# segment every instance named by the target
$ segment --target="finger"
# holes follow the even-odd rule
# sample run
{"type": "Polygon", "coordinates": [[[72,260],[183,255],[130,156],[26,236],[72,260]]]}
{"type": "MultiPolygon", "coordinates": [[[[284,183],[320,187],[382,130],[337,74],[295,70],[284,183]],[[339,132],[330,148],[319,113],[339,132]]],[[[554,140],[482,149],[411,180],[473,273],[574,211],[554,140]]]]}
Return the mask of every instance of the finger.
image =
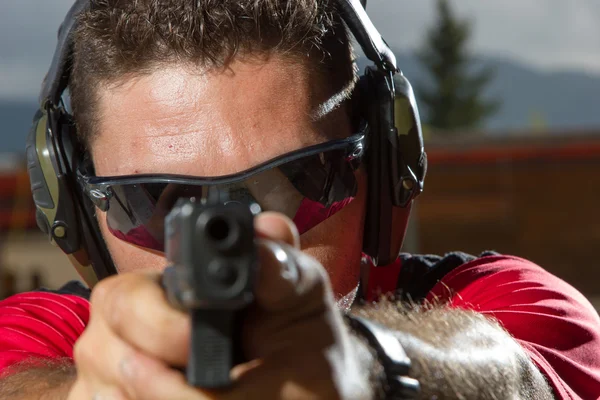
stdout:
{"type": "Polygon", "coordinates": [[[298,250],[285,245],[269,241],[261,241],[259,245],[260,268],[256,292],[256,306],[246,315],[244,335],[244,348],[248,357],[257,358],[268,356],[273,353],[300,346],[308,348],[324,348],[334,343],[340,334],[338,326],[342,326],[338,315],[326,272],[317,261],[298,250]]]}
{"type": "Polygon", "coordinates": [[[166,366],[158,361],[139,352],[134,352],[121,363],[121,370],[123,374],[123,380],[126,384],[127,392],[132,400],[197,400],[214,399],[216,396],[208,391],[203,391],[190,386],[186,382],[183,374],[166,366]]]}
{"type": "Polygon", "coordinates": [[[284,354],[291,350],[298,350],[303,349],[307,351],[324,350],[338,342],[343,340],[343,331],[336,326],[342,322],[336,318],[336,314],[330,310],[324,309],[311,313],[307,313],[303,315],[293,314],[268,315],[259,311],[247,316],[243,339],[245,355],[250,359],[261,359],[278,354],[284,354]]]}
{"type": "Polygon", "coordinates": [[[74,347],[74,358],[77,368],[78,380],[72,392],[77,393],[85,392],[86,396],[79,394],[78,396],[72,395],[73,399],[91,398],[92,394],[101,394],[107,398],[112,391],[117,393],[110,396],[114,397],[119,394],[116,388],[122,387],[123,382],[119,364],[120,360],[125,359],[135,352],[134,348],[130,346],[116,336],[108,327],[104,320],[96,318],[91,320],[86,330],[76,343],[74,347]]]}
{"type": "Polygon", "coordinates": [[[324,299],[329,298],[331,294],[328,275],[322,266],[313,258],[297,249],[285,244],[267,240],[257,240],[259,264],[258,279],[255,292],[257,306],[269,312],[292,311],[297,308],[301,309],[310,308],[318,304],[322,304],[324,299]]]}
{"type": "Polygon", "coordinates": [[[255,229],[258,237],[284,243],[296,248],[300,248],[300,240],[298,231],[295,225],[289,218],[282,214],[273,212],[263,212],[256,217],[255,222],[255,229]]]}
{"type": "MultiPolygon", "coordinates": [[[[338,389],[344,386],[341,381],[344,377],[338,376],[331,362],[340,362],[341,360],[331,361],[331,354],[324,351],[303,351],[290,351],[283,353],[279,356],[265,359],[260,365],[246,370],[237,380],[234,389],[224,396],[225,400],[242,399],[279,399],[290,400],[316,398],[328,399],[341,398],[348,398],[341,395],[338,389]]],[[[367,398],[368,393],[361,397],[359,391],[353,391],[351,398],[367,398]]]]}
{"type": "Polygon", "coordinates": [[[67,399],[68,400],[88,399],[93,398],[94,394],[89,392],[86,386],[82,380],[78,379],[73,385],[70,390],[67,399]]]}
{"type": "Polygon", "coordinates": [[[104,282],[100,282],[100,293],[96,296],[92,295],[92,305],[107,323],[109,327],[117,336],[134,347],[149,355],[174,366],[184,366],[187,362],[190,336],[190,322],[188,316],[170,306],[166,298],[163,290],[158,283],[158,273],[152,274],[131,273],[122,275],[107,284],[106,289],[102,286],[104,282]]]}
{"type": "MultiPolygon", "coordinates": [[[[112,389],[107,389],[95,392],[91,397],[92,400],[133,400],[127,396],[120,390],[116,388],[110,388],[112,389]]],[[[85,398],[90,398],[89,396],[85,398]]]]}
{"type": "Polygon", "coordinates": [[[186,384],[182,374],[168,367],[165,363],[144,354],[130,346],[115,335],[107,326],[103,327],[104,320],[97,320],[89,325],[89,329],[76,344],[74,357],[78,367],[79,380],[69,400],[83,399],[114,400],[151,400],[155,399],[168,400],[204,399],[204,397],[186,384]]]}
{"type": "Polygon", "coordinates": [[[132,398],[127,396],[123,391],[116,387],[104,387],[96,389],[91,387],[82,380],[80,378],[71,388],[68,395],[67,400],[78,400],[82,399],[101,400],[133,400],[132,398]]]}

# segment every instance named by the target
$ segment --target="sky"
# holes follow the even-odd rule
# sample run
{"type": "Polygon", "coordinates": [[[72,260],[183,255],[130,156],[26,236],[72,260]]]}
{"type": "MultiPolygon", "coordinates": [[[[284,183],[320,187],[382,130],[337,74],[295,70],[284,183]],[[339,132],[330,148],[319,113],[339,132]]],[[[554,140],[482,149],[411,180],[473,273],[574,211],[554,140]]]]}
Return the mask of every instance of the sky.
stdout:
{"type": "MultiPolygon", "coordinates": [[[[600,0],[452,0],[457,16],[470,19],[474,24],[472,50],[476,53],[508,58],[540,68],[551,70],[581,70],[600,75],[600,0]]],[[[37,96],[41,80],[50,63],[56,40],[56,29],[74,0],[0,0],[0,99],[29,100],[33,101],[37,96]]],[[[393,48],[403,51],[409,51],[419,46],[427,29],[435,20],[435,0],[368,0],[368,10],[375,24],[393,48]]]]}

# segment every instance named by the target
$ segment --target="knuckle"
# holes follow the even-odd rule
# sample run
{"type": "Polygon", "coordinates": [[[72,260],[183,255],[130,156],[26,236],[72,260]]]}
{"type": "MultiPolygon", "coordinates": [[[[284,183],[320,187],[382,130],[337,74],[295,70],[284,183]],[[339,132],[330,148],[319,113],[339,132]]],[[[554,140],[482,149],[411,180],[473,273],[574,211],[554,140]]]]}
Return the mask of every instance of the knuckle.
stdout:
{"type": "Polygon", "coordinates": [[[124,275],[121,275],[107,278],[99,283],[94,289],[90,301],[90,307],[92,315],[98,316],[109,324],[112,330],[119,332],[121,322],[128,319],[124,316],[130,313],[130,302],[127,297],[130,297],[135,285],[130,276],[124,275]]]}
{"type": "Polygon", "coordinates": [[[135,333],[130,331],[130,336],[135,336],[136,343],[147,352],[155,356],[162,357],[167,356],[177,346],[176,342],[181,335],[182,321],[176,311],[169,308],[166,304],[164,297],[158,297],[161,293],[146,285],[138,285],[134,290],[133,296],[135,296],[138,305],[131,310],[131,314],[128,318],[129,321],[134,322],[136,326],[128,325],[128,329],[134,329],[135,333]]]}
{"type": "Polygon", "coordinates": [[[303,283],[308,286],[311,290],[323,295],[327,292],[330,285],[329,275],[325,269],[317,260],[310,256],[299,251],[295,251],[295,259],[301,274],[301,278],[304,282],[303,283]]]}
{"type": "Polygon", "coordinates": [[[88,365],[92,363],[95,359],[90,341],[90,333],[84,333],[75,344],[73,350],[73,358],[78,367],[88,365]]]}
{"type": "Polygon", "coordinates": [[[126,326],[132,323],[136,323],[139,316],[137,310],[144,301],[135,301],[143,295],[144,280],[139,276],[128,274],[109,278],[105,287],[100,286],[100,292],[97,296],[95,305],[102,314],[104,318],[114,332],[121,336],[126,326]]]}
{"type": "Polygon", "coordinates": [[[114,277],[109,277],[101,281],[96,285],[92,291],[90,301],[91,305],[102,305],[106,299],[110,298],[110,295],[113,291],[115,287],[118,282],[118,276],[112,276],[114,277]]]}
{"type": "Polygon", "coordinates": [[[143,346],[145,350],[151,354],[156,356],[160,356],[164,355],[173,347],[172,338],[169,331],[167,327],[161,324],[153,327],[147,334],[140,337],[143,342],[144,342],[143,346]]]}
{"type": "Polygon", "coordinates": [[[324,304],[329,304],[329,300],[332,296],[330,286],[329,277],[323,266],[314,258],[300,250],[286,244],[265,240],[260,243],[259,259],[262,254],[261,266],[259,274],[259,283],[256,295],[259,302],[266,310],[277,311],[288,309],[304,308],[307,301],[314,307],[320,307],[324,304]]]}

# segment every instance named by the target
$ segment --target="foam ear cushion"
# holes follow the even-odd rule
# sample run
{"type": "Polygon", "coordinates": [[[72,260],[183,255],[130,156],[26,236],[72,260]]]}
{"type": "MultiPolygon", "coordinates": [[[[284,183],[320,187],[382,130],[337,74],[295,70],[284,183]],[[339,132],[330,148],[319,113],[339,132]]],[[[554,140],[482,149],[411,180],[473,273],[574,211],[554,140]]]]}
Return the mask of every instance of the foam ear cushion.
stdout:
{"type": "Polygon", "coordinates": [[[26,141],[26,149],[27,165],[33,199],[36,206],[36,220],[39,228],[46,234],[50,234],[50,228],[53,222],[48,220],[55,215],[56,204],[58,203],[58,199],[53,196],[50,187],[56,188],[57,184],[56,175],[50,158],[51,150],[47,148],[47,139],[46,134],[48,117],[44,111],[38,110],[34,117],[33,122],[26,141]]]}

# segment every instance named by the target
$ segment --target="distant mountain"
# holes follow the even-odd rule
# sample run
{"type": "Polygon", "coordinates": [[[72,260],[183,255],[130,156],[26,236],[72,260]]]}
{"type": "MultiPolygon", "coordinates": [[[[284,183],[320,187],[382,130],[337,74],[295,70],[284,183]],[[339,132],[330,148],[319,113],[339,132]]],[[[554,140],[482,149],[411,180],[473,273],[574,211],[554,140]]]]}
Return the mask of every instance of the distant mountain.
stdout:
{"type": "MultiPolygon", "coordinates": [[[[495,80],[490,84],[485,94],[490,97],[502,100],[500,112],[490,119],[484,128],[491,133],[500,133],[510,130],[521,130],[529,128],[533,117],[544,120],[548,128],[554,130],[588,128],[600,128],[600,77],[577,72],[566,72],[550,73],[504,59],[485,57],[476,60],[475,68],[490,66],[496,69],[495,80]]],[[[4,152],[24,152],[26,136],[31,125],[31,121],[37,106],[35,102],[13,102],[0,99],[0,154],[4,152]]],[[[428,76],[416,59],[409,54],[398,52],[398,64],[414,86],[428,82],[428,76]]],[[[365,60],[359,60],[359,67],[364,70],[365,60]]]]}
{"type": "MultiPolygon", "coordinates": [[[[486,90],[485,96],[499,99],[503,104],[497,114],[488,120],[485,127],[486,131],[499,132],[511,130],[522,130],[531,127],[532,118],[543,120],[547,127],[552,130],[587,128],[600,128],[600,73],[596,76],[578,72],[546,72],[508,60],[489,57],[476,58],[473,68],[477,69],[486,66],[494,68],[496,72],[495,77],[486,90]]],[[[408,54],[397,52],[398,64],[413,86],[427,84],[429,77],[416,58],[408,54]]],[[[359,66],[363,67],[366,63],[361,59],[359,66]]],[[[422,106],[421,111],[425,119],[426,113],[422,106]]]]}
{"type": "Polygon", "coordinates": [[[0,125],[0,153],[15,152],[24,153],[25,149],[25,143],[37,106],[35,102],[28,103],[24,102],[10,102],[6,100],[0,100],[0,121],[3,121],[0,125]]]}

